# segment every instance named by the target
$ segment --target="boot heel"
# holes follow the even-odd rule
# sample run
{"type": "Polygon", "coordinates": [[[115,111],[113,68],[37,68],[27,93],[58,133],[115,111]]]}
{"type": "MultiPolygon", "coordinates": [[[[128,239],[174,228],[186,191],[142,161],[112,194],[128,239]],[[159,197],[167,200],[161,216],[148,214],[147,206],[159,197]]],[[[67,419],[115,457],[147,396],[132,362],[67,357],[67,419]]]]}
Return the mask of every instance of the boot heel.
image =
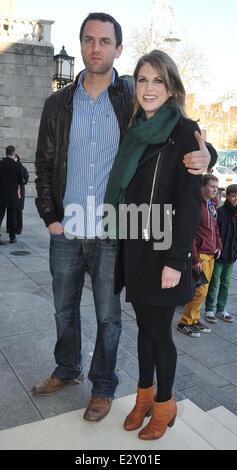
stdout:
{"type": "Polygon", "coordinates": [[[152,408],[150,408],[145,415],[146,417],[150,417],[152,413],[152,408]]]}
{"type": "Polygon", "coordinates": [[[168,424],[168,427],[172,427],[174,425],[176,417],[176,414],[168,424]]]}

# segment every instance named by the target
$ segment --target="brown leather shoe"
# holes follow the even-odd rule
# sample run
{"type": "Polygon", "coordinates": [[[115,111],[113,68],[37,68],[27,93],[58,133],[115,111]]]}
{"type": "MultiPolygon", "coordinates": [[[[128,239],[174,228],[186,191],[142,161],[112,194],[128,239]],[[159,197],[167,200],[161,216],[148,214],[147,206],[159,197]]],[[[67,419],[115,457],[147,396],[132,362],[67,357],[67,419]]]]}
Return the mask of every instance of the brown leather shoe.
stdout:
{"type": "Polygon", "coordinates": [[[85,420],[92,421],[99,421],[103,419],[109,412],[112,405],[112,398],[110,397],[92,397],[86,410],[83,416],[85,420]]]}
{"type": "Polygon", "coordinates": [[[35,395],[46,395],[54,393],[63,388],[68,383],[56,377],[50,377],[42,381],[32,388],[32,393],[35,395]]]}
{"type": "Polygon", "coordinates": [[[38,384],[36,386],[32,387],[32,393],[35,395],[47,395],[55,393],[69,384],[77,384],[82,382],[84,377],[82,372],[79,377],[77,379],[69,381],[70,380],[62,380],[56,377],[52,377],[52,376],[42,381],[38,384]]]}

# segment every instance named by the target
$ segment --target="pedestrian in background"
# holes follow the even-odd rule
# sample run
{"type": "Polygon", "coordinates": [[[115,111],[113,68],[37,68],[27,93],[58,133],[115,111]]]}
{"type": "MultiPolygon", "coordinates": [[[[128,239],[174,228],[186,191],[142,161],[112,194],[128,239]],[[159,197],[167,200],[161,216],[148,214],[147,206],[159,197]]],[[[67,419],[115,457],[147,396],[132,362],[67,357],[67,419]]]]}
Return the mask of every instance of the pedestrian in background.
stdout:
{"type": "Polygon", "coordinates": [[[26,168],[21,162],[20,158],[16,153],[15,156],[16,162],[20,165],[22,174],[22,183],[20,186],[20,191],[18,203],[17,214],[17,229],[16,234],[21,234],[23,227],[23,214],[25,199],[25,186],[27,185],[29,178],[29,174],[26,168]]]}
{"type": "Polygon", "coordinates": [[[206,320],[211,323],[216,323],[218,318],[219,318],[227,322],[232,322],[233,318],[231,314],[226,311],[226,307],[232,272],[233,272],[234,264],[237,258],[237,184],[231,184],[226,189],[226,199],[223,205],[217,208],[217,220],[223,248],[219,259],[215,260],[215,264],[206,299],[205,309],[206,320]],[[214,312],[215,307],[216,307],[216,311],[214,312]]]}
{"type": "Polygon", "coordinates": [[[21,168],[15,160],[15,147],[11,145],[6,147],[6,156],[0,163],[0,228],[6,211],[7,211],[7,222],[9,234],[10,243],[16,243],[17,223],[17,211],[20,194],[20,185],[22,184],[23,180],[21,168]]]}
{"type": "Polygon", "coordinates": [[[211,329],[200,321],[201,313],[201,307],[206,298],[208,290],[208,286],[212,276],[214,265],[214,261],[220,257],[222,245],[217,222],[216,197],[218,190],[218,178],[210,173],[203,175],[202,188],[201,215],[199,224],[193,244],[193,268],[197,273],[204,272],[208,283],[196,287],[193,299],[185,305],[178,324],[177,329],[188,336],[193,337],[200,337],[200,333],[211,333],[211,329]]]}

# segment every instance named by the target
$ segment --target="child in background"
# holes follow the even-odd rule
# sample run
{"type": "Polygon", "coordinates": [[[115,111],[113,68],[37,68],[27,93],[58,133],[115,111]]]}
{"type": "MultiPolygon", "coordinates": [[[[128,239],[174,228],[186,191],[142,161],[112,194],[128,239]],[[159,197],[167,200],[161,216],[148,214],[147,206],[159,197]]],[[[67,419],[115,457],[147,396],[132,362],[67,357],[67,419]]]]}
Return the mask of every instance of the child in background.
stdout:
{"type": "MultiPolygon", "coordinates": [[[[209,283],[212,276],[215,258],[219,257],[222,249],[222,245],[217,222],[217,214],[215,206],[216,202],[216,197],[218,189],[218,178],[211,173],[203,174],[202,189],[201,214],[200,221],[193,244],[193,270],[199,273],[203,271],[209,283]]],[[[196,288],[193,299],[185,305],[177,327],[178,330],[190,337],[200,337],[200,333],[211,333],[211,328],[200,322],[201,311],[201,307],[206,298],[208,290],[208,284],[203,284],[196,288]]]]}
{"type": "Polygon", "coordinates": [[[206,320],[211,323],[217,323],[217,317],[227,322],[232,322],[233,318],[225,309],[227,301],[232,271],[237,257],[237,184],[232,184],[227,187],[226,192],[226,199],[223,205],[217,209],[217,218],[223,249],[219,259],[215,261],[214,269],[208,291],[205,308],[206,312],[206,320]],[[216,312],[214,314],[214,306],[217,298],[216,312]]]}

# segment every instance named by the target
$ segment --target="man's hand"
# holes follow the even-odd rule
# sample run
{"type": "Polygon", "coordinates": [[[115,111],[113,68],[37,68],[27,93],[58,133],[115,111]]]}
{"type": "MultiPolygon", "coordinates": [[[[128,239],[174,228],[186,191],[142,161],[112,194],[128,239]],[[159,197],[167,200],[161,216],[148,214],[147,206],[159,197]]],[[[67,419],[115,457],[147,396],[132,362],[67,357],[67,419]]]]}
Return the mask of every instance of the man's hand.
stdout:
{"type": "Polygon", "coordinates": [[[188,169],[188,172],[194,175],[199,175],[207,171],[211,158],[210,154],[207,148],[203,139],[198,131],[194,131],[194,135],[199,145],[199,150],[191,152],[185,154],[183,162],[188,169]]]}
{"type": "Polygon", "coordinates": [[[64,228],[62,224],[59,222],[55,222],[51,224],[48,227],[49,233],[52,234],[59,235],[63,233],[64,232],[64,228]]]}
{"type": "Polygon", "coordinates": [[[203,270],[202,266],[202,262],[200,262],[192,266],[192,268],[195,272],[199,273],[203,270]]]}
{"type": "Polygon", "coordinates": [[[215,252],[215,259],[218,259],[219,258],[221,254],[221,250],[219,249],[218,248],[215,252]]]}

